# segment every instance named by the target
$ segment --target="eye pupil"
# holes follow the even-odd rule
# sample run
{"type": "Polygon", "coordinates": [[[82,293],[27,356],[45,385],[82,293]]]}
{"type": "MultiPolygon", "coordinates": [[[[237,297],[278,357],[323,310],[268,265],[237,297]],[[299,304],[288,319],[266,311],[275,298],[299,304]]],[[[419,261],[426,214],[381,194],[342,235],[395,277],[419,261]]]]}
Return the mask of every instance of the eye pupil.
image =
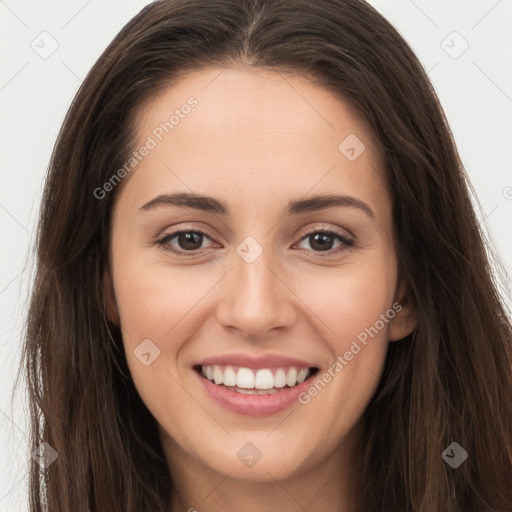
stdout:
{"type": "Polygon", "coordinates": [[[311,243],[311,247],[315,249],[316,244],[320,244],[316,248],[317,249],[321,251],[328,250],[332,249],[333,239],[332,241],[332,236],[327,234],[321,233],[317,233],[313,235],[312,236],[313,242],[311,243]],[[320,241],[321,240],[325,241],[327,240],[328,241],[327,246],[320,241]]]}
{"type": "Polygon", "coordinates": [[[178,242],[180,246],[184,249],[195,250],[200,248],[201,244],[202,234],[195,232],[184,232],[178,236],[178,242]],[[198,248],[193,245],[199,243],[198,248]],[[192,246],[188,245],[192,243],[192,246]]]}

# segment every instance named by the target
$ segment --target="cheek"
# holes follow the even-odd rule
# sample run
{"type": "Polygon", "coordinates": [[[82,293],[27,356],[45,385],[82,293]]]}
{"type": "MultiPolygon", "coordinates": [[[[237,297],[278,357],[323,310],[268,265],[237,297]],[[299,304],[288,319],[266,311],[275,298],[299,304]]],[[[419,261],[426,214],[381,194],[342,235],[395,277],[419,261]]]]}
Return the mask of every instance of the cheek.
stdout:
{"type": "MultiPolygon", "coordinates": [[[[314,312],[317,317],[315,324],[319,326],[323,324],[322,332],[329,341],[329,345],[339,354],[345,352],[348,343],[374,324],[392,306],[396,282],[396,273],[392,265],[384,266],[381,262],[384,258],[374,261],[369,260],[346,265],[328,272],[317,272],[301,279],[300,286],[297,287],[297,293],[310,311],[314,312]]],[[[380,337],[386,338],[389,322],[383,326],[379,324],[380,337]]],[[[313,323],[314,314],[311,318],[313,323]]]]}
{"type": "Polygon", "coordinates": [[[308,296],[307,306],[316,313],[320,319],[316,321],[317,333],[322,332],[325,342],[329,349],[331,361],[313,380],[311,386],[301,398],[301,403],[312,416],[319,415],[323,417],[334,439],[341,432],[347,432],[364,411],[375,391],[379,382],[388,347],[388,333],[390,322],[395,315],[395,311],[392,306],[396,281],[396,273],[391,265],[384,270],[380,264],[376,264],[343,269],[325,279],[316,280],[316,288],[311,287],[309,280],[303,281],[302,296],[308,296]],[[308,294],[307,289],[316,291],[308,294]]]}
{"type": "Polygon", "coordinates": [[[121,321],[122,338],[128,366],[134,385],[143,402],[160,425],[165,425],[169,433],[184,444],[183,431],[176,421],[176,411],[184,411],[190,408],[190,395],[185,391],[176,367],[182,343],[190,334],[187,330],[188,313],[199,298],[186,283],[180,283],[180,271],[163,270],[155,266],[140,264],[136,265],[119,265],[115,283],[116,299],[121,321]]]}
{"type": "MultiPolygon", "coordinates": [[[[336,311],[332,311],[335,332],[340,333],[340,349],[344,348],[346,342],[356,338],[368,328],[374,325],[379,319],[390,307],[392,303],[394,289],[391,283],[381,276],[374,276],[369,273],[365,276],[351,275],[338,284],[345,291],[332,298],[335,305],[336,311]]],[[[384,327],[379,324],[381,333],[384,338],[387,333],[387,322],[384,327]]]]}
{"type": "Polygon", "coordinates": [[[117,305],[123,327],[126,331],[129,339],[134,337],[141,338],[153,338],[158,341],[172,335],[181,327],[180,320],[190,313],[193,307],[208,289],[208,282],[202,283],[193,272],[170,268],[152,263],[146,265],[143,261],[119,266],[114,283],[117,305]]]}

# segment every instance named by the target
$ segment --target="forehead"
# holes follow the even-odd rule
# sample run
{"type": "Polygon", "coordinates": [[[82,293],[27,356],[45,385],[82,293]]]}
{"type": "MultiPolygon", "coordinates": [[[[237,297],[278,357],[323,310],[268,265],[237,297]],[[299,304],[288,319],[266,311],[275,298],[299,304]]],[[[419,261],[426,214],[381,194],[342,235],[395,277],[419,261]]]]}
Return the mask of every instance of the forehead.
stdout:
{"type": "MultiPolygon", "coordinates": [[[[356,111],[350,104],[337,98],[329,91],[305,77],[279,71],[272,71],[256,68],[246,69],[210,67],[189,72],[142,105],[136,119],[138,139],[141,143],[143,137],[176,114],[172,132],[194,132],[197,137],[203,136],[214,137],[220,142],[223,133],[236,129],[239,133],[266,130],[283,131],[289,133],[295,132],[301,135],[310,134],[311,138],[318,134],[336,143],[341,135],[356,132],[367,142],[376,146],[373,135],[356,111]],[[187,103],[192,97],[197,103],[190,114],[179,112],[187,103]],[[183,114],[190,119],[186,124],[180,122],[184,119],[183,114]],[[193,122],[199,117],[198,123],[193,122]]],[[[377,146],[371,151],[379,152],[377,146]]]]}
{"type": "Polygon", "coordinates": [[[138,196],[167,187],[187,192],[216,192],[220,195],[236,191],[245,196],[249,189],[251,195],[279,195],[283,190],[294,196],[306,194],[314,186],[316,192],[325,192],[341,185],[345,192],[360,193],[366,188],[366,195],[377,195],[384,185],[381,153],[374,136],[354,109],[324,88],[299,75],[258,69],[205,68],[187,74],[144,104],[136,117],[136,148],[147,145],[150,138],[152,148],[140,162],[127,181],[133,181],[138,185],[132,189],[138,196]]]}

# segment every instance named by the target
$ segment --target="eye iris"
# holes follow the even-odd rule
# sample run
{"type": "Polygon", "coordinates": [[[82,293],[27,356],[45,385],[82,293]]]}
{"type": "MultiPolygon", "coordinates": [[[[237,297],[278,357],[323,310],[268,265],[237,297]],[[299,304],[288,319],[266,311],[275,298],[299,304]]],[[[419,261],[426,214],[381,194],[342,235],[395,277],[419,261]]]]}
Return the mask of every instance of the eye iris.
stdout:
{"type": "Polygon", "coordinates": [[[179,246],[184,249],[195,250],[200,248],[201,244],[202,234],[195,232],[185,232],[178,235],[178,240],[179,246]],[[193,245],[199,243],[200,244],[196,247],[193,245]],[[192,243],[192,246],[188,245],[192,243]]]}
{"type": "Polygon", "coordinates": [[[317,233],[313,235],[311,235],[313,242],[311,243],[311,247],[318,250],[323,251],[330,250],[332,247],[333,242],[332,237],[332,236],[327,234],[321,233],[317,233]],[[328,247],[320,242],[319,246],[314,246],[319,243],[319,239],[321,239],[325,242],[327,239],[327,243],[328,247]]]}

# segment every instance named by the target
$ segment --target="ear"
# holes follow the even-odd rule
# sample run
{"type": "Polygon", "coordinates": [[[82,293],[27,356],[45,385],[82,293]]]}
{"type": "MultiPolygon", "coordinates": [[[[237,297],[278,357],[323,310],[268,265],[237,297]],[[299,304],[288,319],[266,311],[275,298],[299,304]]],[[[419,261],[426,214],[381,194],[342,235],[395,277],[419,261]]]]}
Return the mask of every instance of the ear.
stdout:
{"type": "Polygon", "coordinates": [[[111,322],[118,327],[120,326],[120,319],[116,302],[115,297],[113,282],[110,272],[108,268],[103,275],[103,281],[104,303],[105,311],[110,322],[111,322]]]}
{"type": "Polygon", "coordinates": [[[395,294],[394,302],[397,306],[393,308],[396,312],[395,316],[391,321],[389,331],[389,341],[395,341],[400,340],[412,333],[412,331],[416,328],[418,321],[418,313],[417,309],[412,303],[409,297],[409,290],[404,280],[401,280],[395,294]]]}

